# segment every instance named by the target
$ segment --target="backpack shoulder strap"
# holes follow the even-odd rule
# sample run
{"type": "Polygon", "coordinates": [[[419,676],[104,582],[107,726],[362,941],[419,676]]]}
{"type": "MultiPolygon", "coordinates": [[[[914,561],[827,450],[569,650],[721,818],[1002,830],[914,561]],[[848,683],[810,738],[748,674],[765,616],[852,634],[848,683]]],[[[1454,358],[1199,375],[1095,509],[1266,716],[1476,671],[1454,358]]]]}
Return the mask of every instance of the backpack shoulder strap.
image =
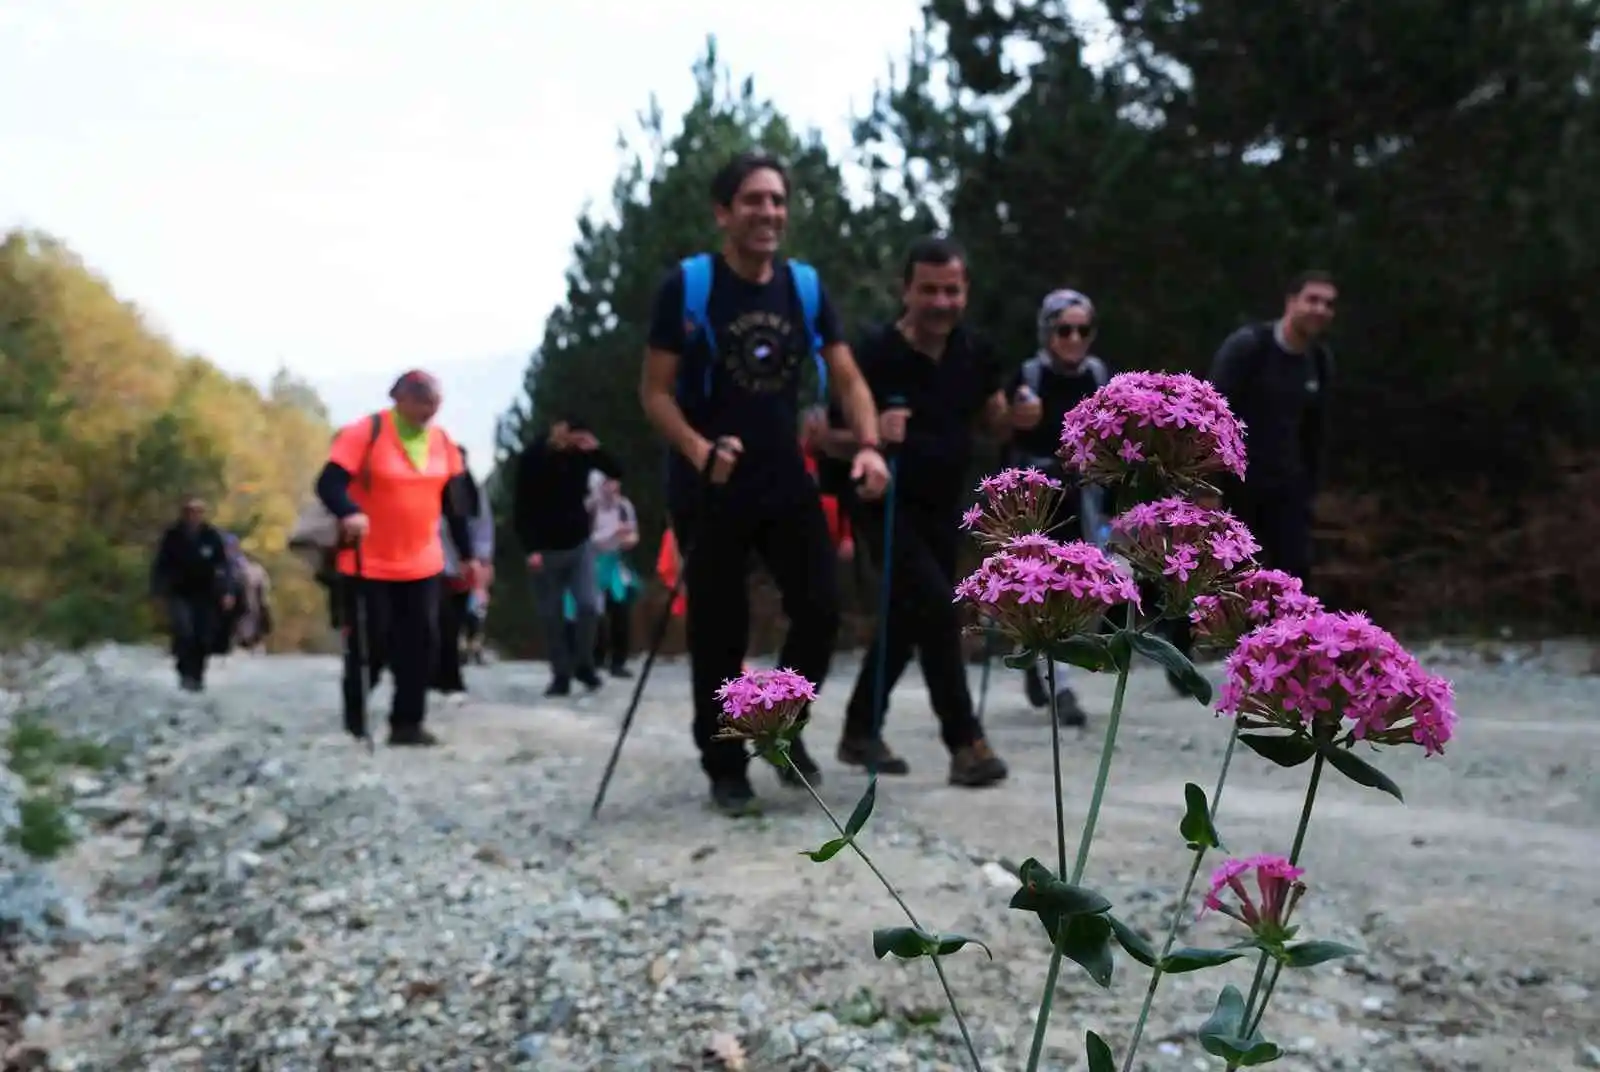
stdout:
{"type": "Polygon", "coordinates": [[[359,476],[363,487],[370,491],[372,482],[371,461],[373,451],[382,431],[383,416],[381,411],[372,413],[369,419],[369,437],[363,457],[361,468],[359,476]]]}
{"type": "MultiPolygon", "coordinates": [[[[689,351],[693,350],[695,342],[701,338],[714,353],[716,343],[707,312],[713,276],[713,259],[710,253],[701,253],[683,259],[680,263],[683,287],[683,317],[686,329],[686,352],[681,361],[683,368],[680,374],[680,391],[688,386],[689,351]]],[[[701,387],[705,397],[711,394],[712,362],[704,362],[701,387]]]]}
{"type": "Polygon", "coordinates": [[[820,278],[815,268],[807,263],[788,259],[787,265],[795,291],[800,303],[803,317],[808,336],[810,351],[817,368],[820,396],[826,399],[828,391],[828,374],[826,361],[822,354],[823,344],[818,326],[821,298],[820,278]]]}
{"type": "Polygon", "coordinates": [[[1047,361],[1043,356],[1037,354],[1025,360],[1020,369],[1022,381],[1035,396],[1039,396],[1041,392],[1042,380],[1047,361]]]}
{"type": "Polygon", "coordinates": [[[1087,356],[1084,362],[1084,367],[1092,378],[1097,388],[1105,387],[1111,377],[1109,366],[1100,357],[1091,354],[1087,356]]]}

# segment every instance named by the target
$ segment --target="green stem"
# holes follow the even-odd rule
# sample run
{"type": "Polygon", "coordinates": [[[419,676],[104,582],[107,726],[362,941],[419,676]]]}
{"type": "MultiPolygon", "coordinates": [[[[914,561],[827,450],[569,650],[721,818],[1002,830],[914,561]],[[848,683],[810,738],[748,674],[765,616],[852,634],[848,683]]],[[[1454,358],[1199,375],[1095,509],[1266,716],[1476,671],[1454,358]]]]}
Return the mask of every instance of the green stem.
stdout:
{"type": "Polygon", "coordinates": [[[1275,962],[1270,976],[1262,996],[1260,1006],[1253,1021],[1245,1032],[1245,1038],[1252,1038],[1259,1028],[1283,968],[1282,962],[1275,962]]]}
{"type": "MultiPolygon", "coordinates": [[[[1071,876],[1066,880],[1073,885],[1079,884],[1085,870],[1108,780],[1131,668],[1131,652],[1128,664],[1119,668],[1100,761],[1071,876]]],[[[1026,1072],[1037,1072],[1042,1055],[1045,1036],[1052,1008],[1061,961],[1066,928],[1062,920],[1055,938],[1043,996],[1038,1011],[1026,1072]]],[[[1133,607],[1129,605],[1127,612],[1127,628],[1132,630],[1134,622],[1133,607]]],[[[1058,785],[1058,802],[1062,794],[1058,785]]]]}
{"type": "MultiPolygon", "coordinates": [[[[793,763],[786,751],[782,754],[786,763],[813,800],[821,809],[835,829],[883,886],[916,929],[928,933],[893,884],[851,835],[799,769],[793,763]]],[[[983,1072],[983,1066],[965,1020],[938,955],[930,954],[930,959],[957,1024],[971,1060],[975,1072],[983,1072]]]]}
{"type": "MultiPolygon", "coordinates": [[[[1320,749],[1314,756],[1312,769],[1289,858],[1290,865],[1297,865],[1305,842],[1316,796],[1325,761],[1320,749]]],[[[1259,1025],[1264,1015],[1267,1001],[1277,980],[1276,971],[1257,1009],[1256,1000],[1270,955],[1265,950],[1259,956],[1255,979],[1246,1005],[1241,1027],[1253,1023],[1259,1025]]]]}
{"type": "MultiPolygon", "coordinates": [[[[1152,973],[1124,1060],[1121,1072],[1132,1072],[1133,1064],[1159,985],[1165,974],[1160,965],[1170,953],[1174,945],[1207,849],[1203,846],[1194,852],[1192,862],[1175,911],[1152,973]]],[[[1215,821],[1240,730],[1236,721],[1228,742],[1210,804],[1211,818],[1215,821]]]]}
{"type": "Polygon", "coordinates": [[[1065,876],[1067,869],[1067,848],[1063,777],[1062,773],[1060,731],[1055,661],[1045,656],[1047,685],[1050,701],[1055,809],[1058,849],[1058,875],[1065,876]]]}

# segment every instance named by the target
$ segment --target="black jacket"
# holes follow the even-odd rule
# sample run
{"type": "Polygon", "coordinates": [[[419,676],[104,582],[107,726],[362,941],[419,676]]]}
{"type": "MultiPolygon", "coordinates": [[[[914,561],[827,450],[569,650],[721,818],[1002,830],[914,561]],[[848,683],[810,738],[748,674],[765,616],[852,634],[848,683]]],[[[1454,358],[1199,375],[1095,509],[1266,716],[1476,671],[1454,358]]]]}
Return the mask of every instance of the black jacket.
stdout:
{"type": "Polygon", "coordinates": [[[151,569],[151,590],[154,595],[189,599],[219,597],[227,591],[230,583],[230,568],[221,532],[205,522],[192,531],[180,521],[169,527],[162,536],[151,569]]]}
{"type": "Polygon", "coordinates": [[[614,459],[603,449],[588,451],[551,449],[547,440],[541,439],[526,447],[517,463],[513,512],[513,528],[524,551],[528,554],[575,549],[589,539],[591,524],[586,504],[589,474],[596,469],[613,479],[620,479],[621,471],[614,459]]]}

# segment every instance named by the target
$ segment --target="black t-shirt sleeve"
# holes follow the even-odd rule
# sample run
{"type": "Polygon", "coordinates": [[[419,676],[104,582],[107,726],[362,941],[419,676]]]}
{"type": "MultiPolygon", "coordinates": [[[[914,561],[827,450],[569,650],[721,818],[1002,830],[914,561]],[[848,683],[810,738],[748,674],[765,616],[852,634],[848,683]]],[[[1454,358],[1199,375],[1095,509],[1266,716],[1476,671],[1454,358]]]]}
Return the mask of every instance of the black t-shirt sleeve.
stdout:
{"type": "Polygon", "coordinates": [[[842,325],[826,288],[819,282],[819,294],[817,318],[817,329],[824,347],[828,347],[845,341],[842,325]]]}
{"type": "Polygon", "coordinates": [[[1226,397],[1234,400],[1241,384],[1247,362],[1251,359],[1256,348],[1255,334],[1250,328],[1237,330],[1225,339],[1214,356],[1207,378],[1226,397]]]}
{"type": "MultiPolygon", "coordinates": [[[[974,354],[979,383],[979,392],[985,404],[994,393],[1007,387],[1007,378],[995,350],[986,340],[980,339],[974,341],[974,354]]],[[[1012,393],[1013,388],[1006,393],[1012,393]]]]}
{"type": "Polygon", "coordinates": [[[648,344],[650,348],[683,355],[687,344],[683,311],[684,283],[682,269],[675,267],[663,280],[658,289],[652,306],[648,338],[648,344]]]}

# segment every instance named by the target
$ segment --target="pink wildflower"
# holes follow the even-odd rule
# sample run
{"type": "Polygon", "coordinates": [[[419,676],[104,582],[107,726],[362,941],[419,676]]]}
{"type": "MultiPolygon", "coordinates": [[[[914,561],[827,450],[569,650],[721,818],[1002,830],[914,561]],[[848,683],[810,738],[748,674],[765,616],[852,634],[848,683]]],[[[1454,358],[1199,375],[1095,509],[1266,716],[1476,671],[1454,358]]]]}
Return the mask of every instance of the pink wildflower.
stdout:
{"type": "Polygon", "coordinates": [[[1229,858],[1213,872],[1200,916],[1208,910],[1217,910],[1243,923],[1259,936],[1279,940],[1287,936],[1289,918],[1306,888],[1300,881],[1305,872],[1282,856],[1258,855],[1247,859],[1229,858]],[[1254,899],[1242,879],[1254,871],[1259,900],[1254,899]],[[1225,890],[1232,891],[1238,903],[1231,906],[1219,896],[1225,890]]]}
{"type": "Polygon", "coordinates": [[[1139,604],[1139,592],[1131,576],[1093,545],[1080,541],[1061,543],[1037,533],[1011,538],[956,587],[956,601],[970,604],[985,623],[1017,641],[1026,649],[1039,652],[1058,640],[1093,629],[1105,612],[1123,603],[1139,604]]]}
{"type": "Polygon", "coordinates": [[[1285,727],[1335,741],[1361,740],[1385,744],[1417,743],[1430,755],[1441,752],[1452,737],[1458,721],[1451,682],[1429,672],[1387,632],[1373,624],[1364,614],[1319,612],[1270,622],[1244,637],[1226,661],[1227,677],[1217,702],[1217,713],[1234,715],[1250,728],[1285,727]]]}
{"type": "Polygon", "coordinates": [[[1202,508],[1179,496],[1136,505],[1112,520],[1113,540],[1135,570],[1157,579],[1171,608],[1187,611],[1197,596],[1213,587],[1217,580],[1249,561],[1261,548],[1246,526],[1228,512],[1202,508]]]}
{"type": "Polygon", "coordinates": [[[722,704],[723,716],[717,738],[751,740],[762,750],[791,738],[806,720],[810,703],[816,700],[815,686],[803,676],[792,670],[780,668],[773,670],[746,671],[738,678],[725,682],[715,693],[722,704]]]}
{"type": "Polygon", "coordinates": [[[1247,468],[1242,426],[1221,394],[1212,385],[1187,373],[1131,372],[1115,375],[1108,383],[1068,412],[1062,423],[1060,457],[1096,484],[1117,483],[1131,476],[1149,474],[1159,484],[1186,486],[1202,482],[1208,474],[1230,472],[1242,479],[1247,468]]]}
{"type": "Polygon", "coordinates": [[[1296,617],[1323,611],[1322,603],[1315,597],[1306,593],[1299,579],[1281,571],[1268,569],[1252,569],[1225,579],[1220,590],[1196,596],[1190,618],[1195,628],[1196,642],[1215,649],[1231,649],[1238,639],[1260,626],[1279,618],[1296,617]]]}
{"type": "Polygon", "coordinates": [[[1011,538],[1030,532],[1045,532],[1053,523],[1061,498],[1062,483],[1033,468],[1011,468],[984,479],[977,488],[983,499],[963,514],[961,527],[972,532],[980,543],[990,548],[997,548],[1011,538]]]}

